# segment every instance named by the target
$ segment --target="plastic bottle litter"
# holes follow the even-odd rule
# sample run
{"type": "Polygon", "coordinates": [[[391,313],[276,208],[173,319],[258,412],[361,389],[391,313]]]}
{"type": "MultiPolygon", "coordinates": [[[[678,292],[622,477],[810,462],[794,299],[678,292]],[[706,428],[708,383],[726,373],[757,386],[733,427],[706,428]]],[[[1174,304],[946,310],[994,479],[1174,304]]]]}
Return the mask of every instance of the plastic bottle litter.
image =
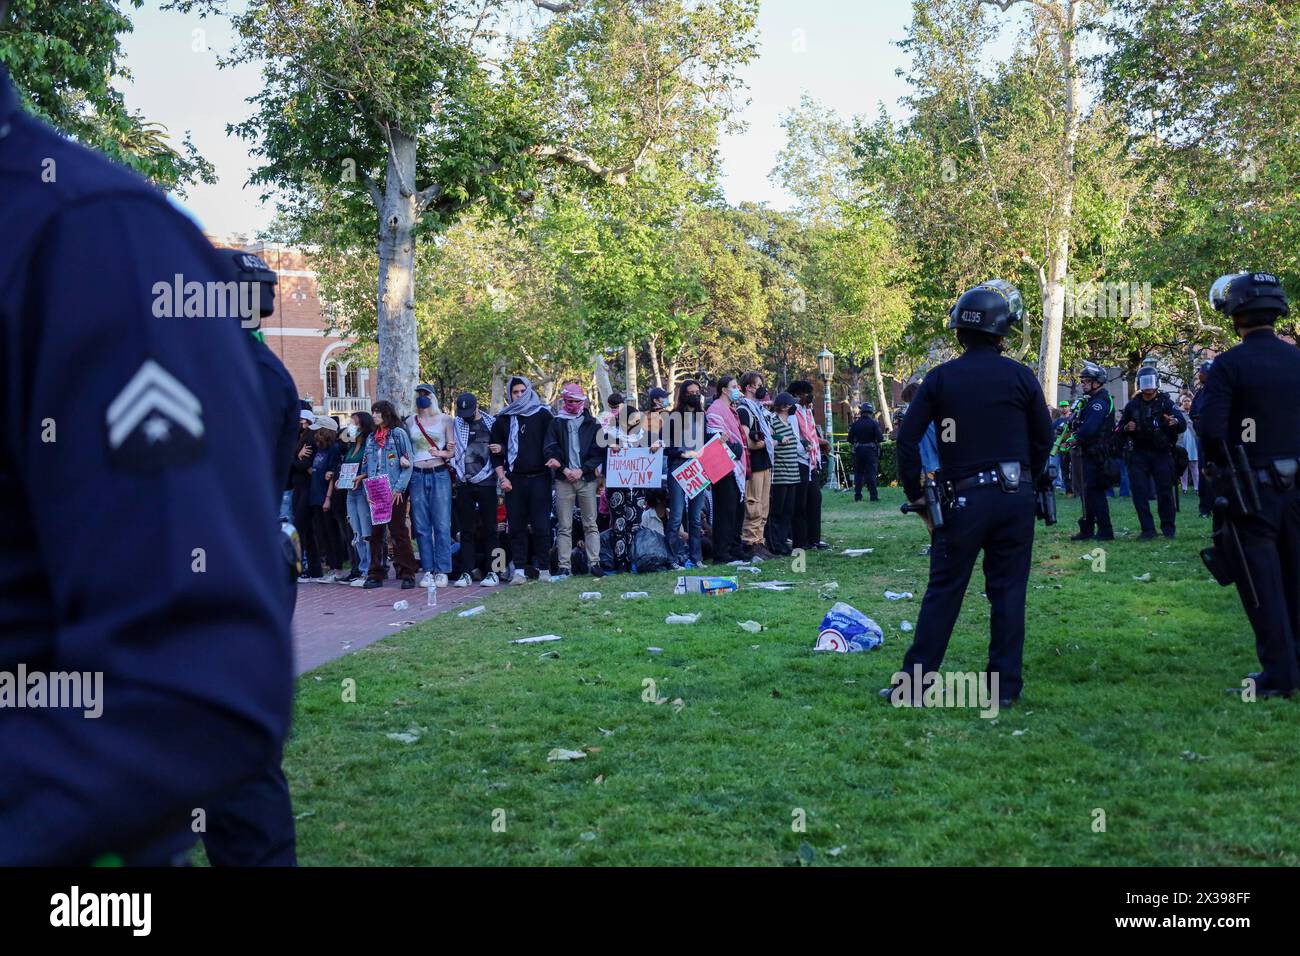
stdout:
{"type": "Polygon", "coordinates": [[[837,593],[839,588],[838,582],[832,581],[821,585],[819,589],[819,597],[825,599],[829,599],[837,593]]]}
{"type": "Polygon", "coordinates": [[[427,606],[437,608],[437,590],[434,584],[430,583],[427,588],[427,606]]]}
{"type": "Polygon", "coordinates": [[[742,629],[750,633],[758,633],[763,630],[763,626],[758,622],[751,620],[736,622],[742,629]]]}
{"type": "Polygon", "coordinates": [[[837,602],[824,616],[814,650],[847,653],[871,650],[883,643],[883,631],[880,625],[855,608],[843,602],[837,602]]]}
{"type": "Polygon", "coordinates": [[[407,600],[399,600],[393,604],[393,610],[406,610],[411,606],[407,600]]]}
{"type": "Polygon", "coordinates": [[[599,600],[603,597],[601,592],[582,592],[579,597],[581,601],[592,601],[599,600]]]}
{"type": "Polygon", "coordinates": [[[913,625],[908,621],[905,620],[900,623],[900,631],[908,632],[913,630],[913,625]]]}
{"type": "Polygon", "coordinates": [[[659,647],[646,647],[646,651],[652,654],[657,654],[661,653],[663,649],[659,647]]]}
{"type": "Polygon", "coordinates": [[[889,600],[900,600],[911,599],[914,595],[910,592],[895,592],[891,590],[884,591],[885,598],[889,600]]]}
{"type": "Polygon", "coordinates": [[[693,624],[697,622],[700,616],[700,612],[694,612],[696,613],[676,614],[669,615],[665,619],[665,624],[693,624]]]}
{"type": "Polygon", "coordinates": [[[539,636],[520,639],[509,641],[513,644],[529,644],[558,641],[563,637],[556,635],[543,635],[539,636]]]}
{"type": "Polygon", "coordinates": [[[485,605],[481,605],[459,612],[458,617],[465,618],[474,616],[484,612],[487,610],[485,605]]]}
{"type": "Polygon", "coordinates": [[[752,564],[743,564],[736,566],[736,571],[756,574],[761,573],[761,569],[752,564]]]}
{"type": "Polygon", "coordinates": [[[848,556],[860,556],[873,553],[875,549],[873,548],[860,548],[856,549],[845,549],[841,554],[848,556]]]}
{"type": "Polygon", "coordinates": [[[763,581],[761,582],[756,582],[746,587],[775,591],[784,591],[792,589],[794,586],[793,582],[781,581],[763,581]]]}
{"type": "Polygon", "coordinates": [[[648,598],[649,596],[648,592],[640,591],[631,591],[622,593],[621,598],[626,600],[633,599],[648,598]]]}

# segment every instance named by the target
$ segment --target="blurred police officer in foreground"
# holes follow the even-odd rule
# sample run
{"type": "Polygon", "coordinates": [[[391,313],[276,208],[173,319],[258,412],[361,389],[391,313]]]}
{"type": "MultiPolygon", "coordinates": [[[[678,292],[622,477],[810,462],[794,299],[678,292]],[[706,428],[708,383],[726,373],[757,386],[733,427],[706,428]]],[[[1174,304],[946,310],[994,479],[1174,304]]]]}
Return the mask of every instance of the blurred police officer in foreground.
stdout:
{"type": "Polygon", "coordinates": [[[911,646],[904,657],[903,671],[911,676],[918,665],[922,675],[939,671],[978,554],[984,552],[985,589],[991,606],[988,675],[998,674],[998,698],[1005,707],[1021,695],[1026,590],[1034,532],[1035,482],[1044,472],[1052,442],[1051,421],[1039,383],[1027,366],[1001,355],[1003,339],[1024,314],[1020,292],[1004,280],[994,280],[964,292],[950,312],[949,328],[955,329],[964,354],[929,371],[910,405],[900,430],[897,449],[899,479],[913,508],[918,510],[932,531],[929,579],[911,646]],[[931,511],[921,481],[920,441],[932,422],[936,429],[940,466],[937,477],[942,528],[935,528],[931,511]]]}
{"type": "Polygon", "coordinates": [[[864,402],[860,407],[860,416],[849,429],[848,439],[853,449],[854,459],[854,471],[855,501],[861,501],[863,483],[867,485],[872,502],[878,501],[877,476],[879,461],[880,446],[883,441],[883,432],[874,417],[874,407],[870,402],[864,402]]]}
{"type": "MultiPolygon", "coordinates": [[[[1194,430],[1198,445],[1203,441],[1201,417],[1207,395],[1205,385],[1213,365],[1213,360],[1202,362],[1197,371],[1195,377],[1197,385],[1189,411],[1190,425],[1194,430]]],[[[1210,517],[1214,501],[1213,482],[1199,481],[1198,496],[1198,509],[1200,517],[1210,517]]]]}
{"type": "Polygon", "coordinates": [[[1071,540],[1112,540],[1114,536],[1108,505],[1107,492],[1114,483],[1113,471],[1114,462],[1111,456],[1111,438],[1115,424],[1115,401],[1106,389],[1107,375],[1102,366],[1089,362],[1084,365],[1080,378],[1086,398],[1074,427],[1076,440],[1074,453],[1080,456],[1083,466],[1083,485],[1082,494],[1084,509],[1078,534],[1071,536],[1071,540]]]}
{"type": "Polygon", "coordinates": [[[1256,637],[1256,649],[1263,671],[1252,675],[1259,696],[1291,695],[1300,683],[1297,637],[1300,633],[1300,492],[1297,488],[1297,471],[1300,460],[1300,350],[1276,337],[1273,324],[1290,310],[1279,278],[1269,273],[1240,273],[1219,278],[1210,291],[1213,307],[1231,317],[1241,343],[1216,358],[1205,385],[1206,396],[1201,413],[1204,446],[1201,455],[1213,462],[1216,524],[1214,550],[1227,565],[1231,582],[1235,583],[1256,637]]]}
{"type": "Polygon", "coordinates": [[[1150,539],[1156,536],[1149,503],[1151,497],[1156,497],[1162,532],[1167,539],[1175,536],[1176,524],[1173,484],[1175,480],[1173,454],[1178,435],[1186,429],[1186,421],[1167,395],[1159,390],[1159,375],[1154,367],[1146,366],[1139,371],[1136,379],[1139,392],[1125,406],[1120,425],[1129,453],[1129,477],[1132,500],[1142,529],[1139,538],[1150,539]]]}
{"type": "Polygon", "coordinates": [[[230,282],[231,266],[158,190],[21,112],[8,74],[0,68],[0,376],[6,394],[0,409],[9,452],[0,459],[0,671],[102,673],[102,716],[87,720],[80,709],[0,709],[0,864],[85,864],[99,859],[160,864],[172,838],[275,760],[289,724],[292,664],[281,533],[277,525],[263,389],[238,318],[169,316],[177,299],[172,283],[230,282]]]}

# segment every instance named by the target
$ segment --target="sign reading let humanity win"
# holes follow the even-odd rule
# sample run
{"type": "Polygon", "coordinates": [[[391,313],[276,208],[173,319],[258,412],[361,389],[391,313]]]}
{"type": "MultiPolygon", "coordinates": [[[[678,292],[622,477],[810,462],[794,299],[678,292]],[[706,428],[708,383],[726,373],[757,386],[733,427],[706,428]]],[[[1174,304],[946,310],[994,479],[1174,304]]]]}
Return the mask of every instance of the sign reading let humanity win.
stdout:
{"type": "Polygon", "coordinates": [[[682,488],[689,501],[713,483],[733,473],[733,458],[730,451],[717,435],[704,446],[697,458],[687,460],[682,466],[672,472],[673,476],[682,488]]]}
{"type": "Polygon", "coordinates": [[[606,486],[621,488],[656,488],[662,484],[663,452],[641,447],[624,447],[610,446],[607,452],[606,471],[606,486]]]}

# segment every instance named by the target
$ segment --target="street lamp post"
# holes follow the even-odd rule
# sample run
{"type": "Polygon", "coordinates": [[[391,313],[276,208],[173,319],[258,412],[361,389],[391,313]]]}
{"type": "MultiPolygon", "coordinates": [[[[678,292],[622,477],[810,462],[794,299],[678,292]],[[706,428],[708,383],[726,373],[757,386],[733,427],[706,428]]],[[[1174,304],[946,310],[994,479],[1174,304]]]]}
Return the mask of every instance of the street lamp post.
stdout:
{"type": "Polygon", "coordinates": [[[831,385],[834,374],[834,355],[825,347],[817,356],[818,372],[823,382],[824,400],[824,418],[827,437],[830,447],[828,458],[828,474],[827,487],[831,490],[839,490],[837,470],[838,459],[835,450],[833,428],[833,418],[831,394],[831,385]]]}

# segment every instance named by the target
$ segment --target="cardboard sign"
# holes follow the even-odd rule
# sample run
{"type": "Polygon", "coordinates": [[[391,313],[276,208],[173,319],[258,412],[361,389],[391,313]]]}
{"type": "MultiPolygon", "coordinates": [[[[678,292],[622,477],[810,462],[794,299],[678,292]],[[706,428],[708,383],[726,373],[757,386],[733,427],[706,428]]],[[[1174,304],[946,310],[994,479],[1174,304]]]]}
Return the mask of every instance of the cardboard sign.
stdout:
{"type": "Polygon", "coordinates": [[[728,474],[733,474],[733,456],[720,436],[716,436],[707,443],[701,451],[698,460],[703,464],[705,475],[712,484],[724,479],[728,474]]]}
{"type": "Polygon", "coordinates": [[[704,472],[704,467],[699,458],[685,460],[683,464],[672,472],[673,477],[679,484],[688,500],[692,499],[707,488],[710,483],[704,472]]]}
{"type": "Polygon", "coordinates": [[[372,514],[372,524],[379,525],[390,523],[392,515],[392,491],[387,475],[382,475],[374,478],[367,478],[364,482],[365,490],[372,514]]]}
{"type": "Polygon", "coordinates": [[[606,488],[657,488],[662,484],[663,474],[663,452],[641,447],[629,447],[625,448],[611,447],[607,450],[606,469],[606,488]]]}
{"type": "Polygon", "coordinates": [[[345,463],[341,465],[336,483],[336,488],[349,490],[354,487],[360,464],[359,462],[356,463],[345,463]]]}

